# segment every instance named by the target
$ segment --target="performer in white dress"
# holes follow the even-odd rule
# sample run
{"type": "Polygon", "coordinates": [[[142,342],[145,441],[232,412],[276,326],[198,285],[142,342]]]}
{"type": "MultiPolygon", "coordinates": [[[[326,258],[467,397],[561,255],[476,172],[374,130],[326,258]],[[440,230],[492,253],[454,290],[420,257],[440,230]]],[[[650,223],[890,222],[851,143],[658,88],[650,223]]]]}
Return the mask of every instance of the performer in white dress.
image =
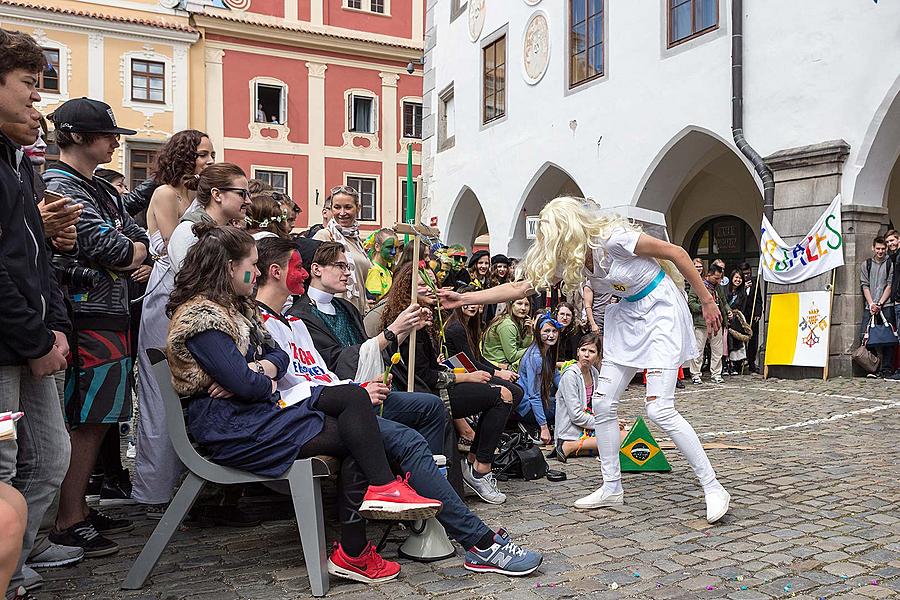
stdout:
{"type": "Polygon", "coordinates": [[[638,226],[617,215],[600,215],[599,206],[589,200],[561,196],[549,202],[541,212],[536,239],[519,268],[519,274],[524,280],[476,292],[442,292],[444,306],[449,309],[461,304],[491,304],[523,297],[562,281],[565,291],[571,295],[587,279],[595,294],[614,293],[622,301],[607,308],[605,319],[604,352],[598,385],[592,399],[604,486],[576,502],[575,507],[588,509],[623,504],[619,456],[619,433],[617,408],[621,395],[638,370],[647,369],[646,407],[648,418],[668,434],[690,464],[704,489],[708,522],[715,523],[728,511],[731,496],[720,484],[693,427],[674,409],[674,397],[679,365],[697,355],[691,316],[682,291],[685,278],[699,295],[707,325],[714,334],[721,328],[721,317],[714,298],[709,294],[685,249],[642,233],[638,226]]]}

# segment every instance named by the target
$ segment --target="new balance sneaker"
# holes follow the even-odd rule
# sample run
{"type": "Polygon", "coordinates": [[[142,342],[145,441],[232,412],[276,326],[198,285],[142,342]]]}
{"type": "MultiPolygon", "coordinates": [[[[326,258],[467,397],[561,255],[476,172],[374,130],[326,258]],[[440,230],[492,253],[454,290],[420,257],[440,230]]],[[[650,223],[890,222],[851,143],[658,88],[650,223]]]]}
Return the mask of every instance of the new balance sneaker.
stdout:
{"type": "Polygon", "coordinates": [[[335,544],[334,549],[328,561],[327,568],[329,573],[338,577],[369,584],[389,581],[394,579],[399,575],[400,567],[398,563],[384,559],[377,552],[375,548],[370,542],[358,557],[350,557],[339,544],[335,544]]]}
{"type": "Polygon", "coordinates": [[[45,548],[31,554],[26,561],[26,566],[34,569],[59,567],[80,562],[84,557],[84,552],[82,548],[78,547],[72,547],[53,543],[48,540],[45,548]]]}
{"type": "Polygon", "coordinates": [[[708,523],[713,524],[722,518],[728,511],[730,503],[730,495],[722,486],[718,486],[705,493],[706,507],[706,516],[708,523]]]}
{"type": "Polygon", "coordinates": [[[505,529],[501,529],[494,535],[494,544],[488,549],[480,550],[475,547],[470,548],[466,554],[464,567],[468,570],[476,572],[489,572],[498,573],[510,576],[524,576],[533,572],[541,565],[543,557],[540,553],[526,549],[512,542],[505,529]]]}
{"type": "Polygon", "coordinates": [[[90,507],[87,519],[99,533],[108,534],[127,532],[133,529],[134,525],[132,521],[125,519],[115,519],[96,509],[90,507]]]}
{"type": "Polygon", "coordinates": [[[418,494],[408,483],[410,475],[408,472],[404,478],[398,476],[393,482],[379,486],[369,486],[359,510],[360,514],[368,519],[397,520],[424,520],[434,517],[442,507],[442,502],[424,497],[418,494]]]}
{"type": "Polygon", "coordinates": [[[489,472],[480,477],[476,477],[473,465],[469,465],[463,469],[463,478],[465,485],[476,494],[484,501],[488,503],[497,505],[502,504],[506,501],[506,495],[499,491],[497,481],[492,472],[489,472]]]}
{"type": "Polygon", "coordinates": [[[64,530],[53,530],[49,535],[50,542],[66,546],[74,546],[81,547],[84,551],[84,556],[90,558],[106,556],[118,552],[120,546],[101,535],[89,521],[85,520],[74,525],[64,530]]]}
{"type": "Polygon", "coordinates": [[[620,506],[624,504],[624,494],[622,491],[615,493],[610,492],[602,487],[589,495],[579,499],[574,504],[575,507],[581,509],[593,509],[603,507],[620,506]]]}

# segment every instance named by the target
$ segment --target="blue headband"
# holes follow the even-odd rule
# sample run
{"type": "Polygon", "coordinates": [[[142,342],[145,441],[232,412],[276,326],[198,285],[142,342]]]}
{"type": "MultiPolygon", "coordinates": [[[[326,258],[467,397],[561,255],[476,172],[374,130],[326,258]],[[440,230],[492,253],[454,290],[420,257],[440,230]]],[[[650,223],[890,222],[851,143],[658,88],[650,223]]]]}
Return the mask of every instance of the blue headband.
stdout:
{"type": "Polygon", "coordinates": [[[565,327],[555,319],[548,313],[540,317],[537,322],[537,329],[540,330],[544,324],[549,322],[551,324],[557,329],[559,330],[565,327]]]}

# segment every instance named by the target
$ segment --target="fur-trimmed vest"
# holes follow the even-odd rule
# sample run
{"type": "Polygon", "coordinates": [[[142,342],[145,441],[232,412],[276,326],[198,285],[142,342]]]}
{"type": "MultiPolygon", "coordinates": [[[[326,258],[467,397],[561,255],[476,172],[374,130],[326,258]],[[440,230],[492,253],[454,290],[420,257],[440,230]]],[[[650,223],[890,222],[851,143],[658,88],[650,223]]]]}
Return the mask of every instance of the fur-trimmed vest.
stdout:
{"type": "Polygon", "coordinates": [[[232,338],[242,355],[246,354],[250,344],[251,322],[244,315],[233,309],[228,309],[199,295],[179,306],[172,317],[167,340],[167,354],[174,390],[182,397],[206,391],[213,382],[212,378],[201,368],[186,346],[187,340],[203,331],[212,330],[220,331],[232,338]]]}

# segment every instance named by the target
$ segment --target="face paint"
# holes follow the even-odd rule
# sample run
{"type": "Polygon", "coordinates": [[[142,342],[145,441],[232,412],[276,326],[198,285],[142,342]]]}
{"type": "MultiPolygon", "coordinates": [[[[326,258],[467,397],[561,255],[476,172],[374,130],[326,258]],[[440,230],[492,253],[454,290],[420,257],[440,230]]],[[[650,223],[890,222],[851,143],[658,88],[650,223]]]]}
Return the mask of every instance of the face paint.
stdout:
{"type": "Polygon", "coordinates": [[[305,289],[303,284],[310,274],[303,268],[302,259],[299,253],[296,250],[291,253],[287,268],[286,285],[290,293],[296,295],[302,295],[305,289]]]}
{"type": "Polygon", "coordinates": [[[245,271],[244,276],[244,283],[251,283],[252,281],[253,274],[249,271],[245,271]]]}
{"type": "Polygon", "coordinates": [[[380,253],[387,266],[391,266],[395,257],[397,252],[396,241],[394,238],[389,238],[382,244],[380,253]]]}

